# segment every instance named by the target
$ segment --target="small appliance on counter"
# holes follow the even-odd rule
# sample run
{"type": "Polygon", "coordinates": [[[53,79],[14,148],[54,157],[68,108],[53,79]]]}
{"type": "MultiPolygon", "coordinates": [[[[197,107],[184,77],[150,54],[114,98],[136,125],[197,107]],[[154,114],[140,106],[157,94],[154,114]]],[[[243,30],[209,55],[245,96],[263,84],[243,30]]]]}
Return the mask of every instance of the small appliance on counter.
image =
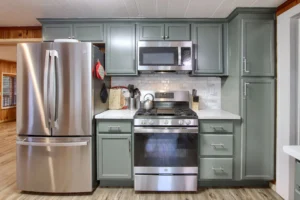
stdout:
{"type": "Polygon", "coordinates": [[[196,111],[199,110],[199,96],[197,96],[197,90],[193,89],[192,92],[192,110],[196,111]]]}
{"type": "Polygon", "coordinates": [[[189,108],[189,91],[167,91],[163,92],[147,91],[143,98],[149,101],[149,105],[139,109],[134,116],[134,191],[197,191],[198,163],[198,117],[196,113],[189,108]],[[147,99],[147,96],[153,96],[153,105],[151,103],[152,99],[147,99]]]}

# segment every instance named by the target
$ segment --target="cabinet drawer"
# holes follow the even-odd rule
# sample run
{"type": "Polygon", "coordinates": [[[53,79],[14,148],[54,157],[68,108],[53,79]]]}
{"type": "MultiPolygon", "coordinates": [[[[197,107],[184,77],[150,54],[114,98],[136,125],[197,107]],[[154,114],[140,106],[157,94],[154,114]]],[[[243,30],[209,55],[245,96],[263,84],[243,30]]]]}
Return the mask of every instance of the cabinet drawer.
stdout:
{"type": "Polygon", "coordinates": [[[200,179],[232,179],[233,163],[232,164],[233,160],[232,158],[200,158],[199,163],[199,173],[200,179]]]}
{"type": "Polygon", "coordinates": [[[229,133],[233,132],[233,123],[230,121],[227,122],[223,121],[200,121],[200,132],[205,133],[209,133],[213,132],[220,133],[224,133],[228,132],[229,133]]]}
{"type": "Polygon", "coordinates": [[[131,121],[119,121],[115,120],[117,121],[104,121],[98,122],[98,127],[97,131],[98,133],[109,132],[124,132],[131,133],[131,121]]]}
{"type": "Polygon", "coordinates": [[[204,156],[229,156],[233,155],[233,136],[231,135],[210,134],[209,134],[202,134],[204,135],[200,135],[200,143],[199,147],[200,153],[199,155],[204,156]]]}

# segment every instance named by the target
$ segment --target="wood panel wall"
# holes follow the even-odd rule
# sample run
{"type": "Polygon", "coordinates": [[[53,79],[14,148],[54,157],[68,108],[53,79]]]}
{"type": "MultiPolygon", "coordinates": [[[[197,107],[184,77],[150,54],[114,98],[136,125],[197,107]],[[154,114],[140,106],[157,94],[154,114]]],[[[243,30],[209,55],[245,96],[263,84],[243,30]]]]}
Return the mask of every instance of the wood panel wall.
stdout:
{"type": "Polygon", "coordinates": [[[280,5],[277,9],[276,14],[277,16],[281,14],[295,6],[299,4],[300,2],[300,0],[287,0],[287,1],[280,5]]]}
{"type": "MultiPolygon", "coordinates": [[[[2,91],[2,73],[9,73],[16,74],[16,63],[14,62],[12,62],[0,60],[0,81],[0,91],[2,91]]],[[[16,109],[15,107],[13,108],[2,109],[0,104],[0,123],[2,122],[11,121],[15,121],[16,119],[16,109]]],[[[2,105],[2,93],[0,98],[1,102],[0,102],[2,105]]]]}
{"type": "MultiPolygon", "coordinates": [[[[42,38],[42,27],[0,27],[0,39],[12,39],[31,38],[42,38]]],[[[0,60],[0,91],[2,91],[2,73],[16,73],[16,64],[17,63],[8,61],[0,60]]],[[[1,109],[1,104],[0,107],[0,123],[3,122],[8,121],[12,121],[16,120],[16,108],[1,109]]],[[[2,103],[2,98],[0,98],[0,103],[2,103]]],[[[2,97],[2,93],[0,97],[2,97]]]]}
{"type": "Polygon", "coordinates": [[[42,38],[42,27],[0,27],[0,39],[9,39],[26,38],[42,38]]]}

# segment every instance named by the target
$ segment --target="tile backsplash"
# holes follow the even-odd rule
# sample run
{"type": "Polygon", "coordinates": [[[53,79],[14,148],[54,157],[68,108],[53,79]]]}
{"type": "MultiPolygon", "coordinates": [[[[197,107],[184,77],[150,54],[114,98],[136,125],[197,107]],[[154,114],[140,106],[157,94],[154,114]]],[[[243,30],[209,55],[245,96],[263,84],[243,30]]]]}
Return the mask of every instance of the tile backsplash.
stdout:
{"type": "Polygon", "coordinates": [[[192,89],[196,89],[197,93],[200,97],[200,102],[199,109],[221,109],[221,79],[217,77],[190,77],[184,73],[183,75],[177,74],[143,74],[137,77],[112,77],[111,82],[112,86],[128,86],[128,84],[132,84],[141,90],[167,91],[172,90],[188,90],[191,95],[192,89]]]}

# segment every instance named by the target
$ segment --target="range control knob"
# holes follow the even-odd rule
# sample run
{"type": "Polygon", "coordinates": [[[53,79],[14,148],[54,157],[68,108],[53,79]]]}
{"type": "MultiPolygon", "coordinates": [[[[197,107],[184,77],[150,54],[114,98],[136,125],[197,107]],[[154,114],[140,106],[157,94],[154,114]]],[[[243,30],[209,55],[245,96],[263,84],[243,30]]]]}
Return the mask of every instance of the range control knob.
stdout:
{"type": "Polygon", "coordinates": [[[154,123],[153,119],[152,121],[151,119],[149,122],[150,125],[153,125],[154,123]]]}
{"type": "Polygon", "coordinates": [[[179,125],[182,125],[183,123],[182,119],[181,121],[180,119],[178,122],[179,125]]]}
{"type": "Polygon", "coordinates": [[[165,120],[164,123],[165,124],[167,125],[169,123],[168,120],[165,120]]]}
{"type": "Polygon", "coordinates": [[[191,123],[191,120],[187,120],[184,122],[188,125],[192,124],[191,123]]]}
{"type": "Polygon", "coordinates": [[[146,123],[146,120],[142,120],[141,123],[143,125],[147,124],[146,123]]]}

